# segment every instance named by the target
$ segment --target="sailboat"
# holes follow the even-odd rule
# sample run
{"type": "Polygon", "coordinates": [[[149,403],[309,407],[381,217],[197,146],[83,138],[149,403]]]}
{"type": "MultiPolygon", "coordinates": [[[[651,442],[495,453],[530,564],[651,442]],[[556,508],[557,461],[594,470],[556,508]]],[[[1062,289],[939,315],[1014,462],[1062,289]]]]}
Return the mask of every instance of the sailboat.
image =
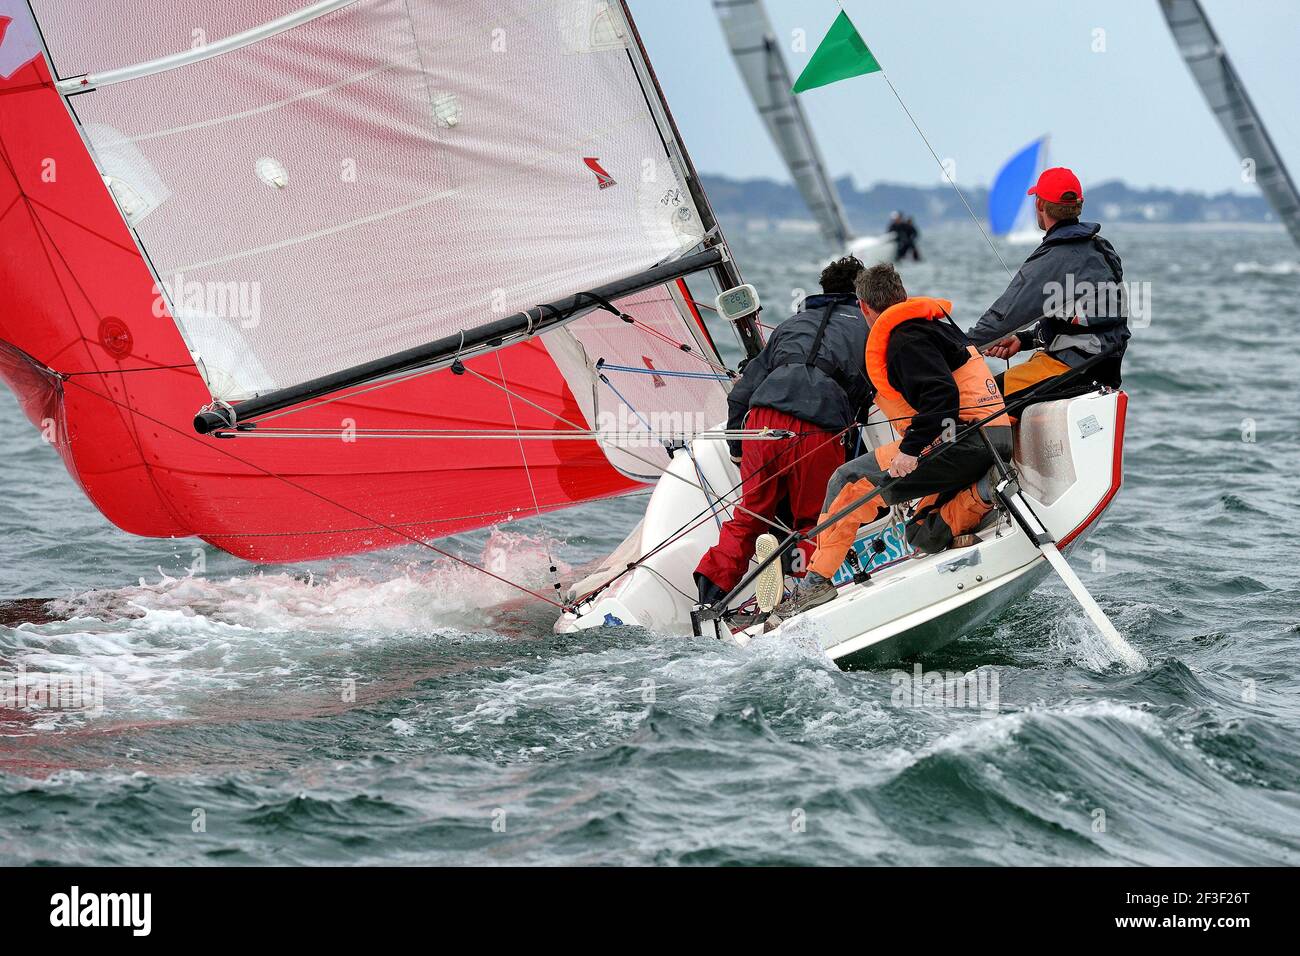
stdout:
{"type": "MultiPolygon", "coordinates": [[[[698,307],[712,290],[715,311],[750,357],[761,348],[756,290],[744,284],[657,82],[626,3],[607,0],[465,0],[454,5],[408,0],[329,0],[209,9],[203,38],[178,49],[188,17],[174,2],[124,0],[109,7],[86,0],[0,0],[0,236],[6,309],[0,316],[0,374],[92,502],[123,530],[161,538],[195,536],[246,560],[283,562],[415,543],[462,562],[432,542],[449,534],[652,486],[645,518],[613,556],[561,601],[509,580],[507,569],[478,568],[560,608],[557,630],[626,624],[701,631],[689,574],[734,505],[739,479],[725,440],[784,441],[790,434],[723,430],[729,370],[698,307]]],[[[1045,541],[1073,547],[1094,525],[1120,486],[1124,393],[1086,387],[1079,396],[1025,409],[1014,462],[998,484],[1006,502],[970,549],[919,559],[898,542],[899,513],[867,527],[860,543],[870,578],[853,577],[840,600],[809,613],[833,659],[851,661],[927,651],[989,617],[1047,573],[1045,541]]],[[[719,613],[711,619],[715,635],[743,643],[755,625],[719,613]]],[[[891,426],[877,421],[863,441],[889,441],[891,426]]]]}
{"type": "Polygon", "coordinates": [[[894,252],[893,240],[889,235],[855,237],[801,103],[791,91],[794,82],[762,0],[712,0],[731,53],[755,107],[823,238],[832,247],[846,250],[868,261],[884,260],[894,252]]]}
{"type": "Polygon", "coordinates": [[[1037,228],[1034,201],[1026,194],[1048,164],[1049,136],[1043,136],[1024,147],[1010,158],[999,171],[990,189],[988,204],[989,232],[1013,244],[1038,244],[1042,238],[1042,231],[1037,228]]]}
{"type": "Polygon", "coordinates": [[[1246,168],[1253,170],[1253,178],[1295,243],[1300,246],[1300,194],[1247,91],[1198,0],[1160,0],[1160,6],[1179,51],[1216,119],[1246,168]]]}

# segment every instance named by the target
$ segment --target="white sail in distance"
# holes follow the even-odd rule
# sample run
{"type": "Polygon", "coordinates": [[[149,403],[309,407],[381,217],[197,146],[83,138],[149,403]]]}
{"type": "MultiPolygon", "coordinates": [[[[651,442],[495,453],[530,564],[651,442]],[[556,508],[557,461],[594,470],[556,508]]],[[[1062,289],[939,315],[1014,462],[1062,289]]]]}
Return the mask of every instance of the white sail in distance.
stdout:
{"type": "Polygon", "coordinates": [[[801,104],[791,91],[793,80],[761,0],[714,0],[713,4],[730,49],[755,106],[808,208],[827,242],[839,248],[846,248],[854,236],[801,104]]]}
{"type": "Polygon", "coordinates": [[[1181,54],[1225,134],[1243,162],[1253,163],[1254,179],[1295,242],[1300,246],[1300,195],[1242,82],[1198,0],[1160,0],[1160,5],[1181,54]]]}

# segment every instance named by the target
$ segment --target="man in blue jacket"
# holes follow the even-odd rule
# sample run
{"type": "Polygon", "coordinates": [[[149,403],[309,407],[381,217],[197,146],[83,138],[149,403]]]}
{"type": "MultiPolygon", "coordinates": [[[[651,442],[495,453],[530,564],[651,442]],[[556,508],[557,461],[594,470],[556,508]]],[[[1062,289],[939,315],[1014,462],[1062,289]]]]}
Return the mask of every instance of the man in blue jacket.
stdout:
{"type": "Polygon", "coordinates": [[[1115,350],[1091,371],[1096,382],[1115,387],[1119,386],[1121,361],[1130,335],[1121,261],[1112,244],[1100,235],[1100,224],[1080,221],[1084,196],[1078,178],[1066,167],[1046,169],[1027,194],[1035,196],[1038,226],[1046,231],[1043,240],[1016,273],[1008,287],[971,330],[969,339],[989,357],[1007,359],[1025,349],[1041,349],[1030,361],[1010,368],[997,378],[1005,396],[1061,375],[1104,351],[1115,350]]]}

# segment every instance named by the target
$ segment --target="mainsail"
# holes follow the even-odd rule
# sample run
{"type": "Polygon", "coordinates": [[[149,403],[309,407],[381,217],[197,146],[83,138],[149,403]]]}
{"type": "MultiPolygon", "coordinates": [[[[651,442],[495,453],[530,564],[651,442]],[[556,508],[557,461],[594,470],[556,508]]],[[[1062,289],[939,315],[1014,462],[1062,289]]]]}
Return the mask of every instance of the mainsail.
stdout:
{"type": "Polygon", "coordinates": [[[793,81],[769,19],[761,0],[714,0],[714,7],[727,39],[729,47],[756,107],[765,124],[803,199],[828,243],[840,248],[845,248],[853,237],[845,213],[801,105],[791,91],[793,81]]]}
{"type": "Polygon", "coordinates": [[[1160,0],[1160,5],[1181,54],[1225,134],[1244,164],[1251,164],[1256,182],[1295,242],[1300,245],[1300,194],[1236,71],[1219,40],[1198,0],[1160,0]]]}
{"type": "MultiPolygon", "coordinates": [[[[272,561],[342,554],[443,535],[635,489],[668,459],[649,425],[699,413],[711,428],[724,418],[727,373],[695,308],[692,286],[736,283],[736,273],[623,4],[606,0],[325,0],[214,6],[200,0],[32,0],[39,35],[22,0],[0,0],[0,63],[0,246],[8,309],[0,315],[0,373],[56,444],[89,497],[113,522],[139,535],[197,535],[241,557],[272,561]],[[210,403],[236,440],[194,434],[194,411],[210,403]],[[629,447],[603,436],[608,411],[614,428],[637,433],[629,447]]],[[[756,331],[737,329],[752,350],[756,331]]]]}
{"type": "Polygon", "coordinates": [[[1037,179],[1046,162],[1048,137],[1044,136],[1025,147],[1010,158],[997,174],[990,189],[988,211],[990,231],[994,236],[1005,236],[1029,229],[1033,224],[1033,204],[1027,192],[1037,179]]]}

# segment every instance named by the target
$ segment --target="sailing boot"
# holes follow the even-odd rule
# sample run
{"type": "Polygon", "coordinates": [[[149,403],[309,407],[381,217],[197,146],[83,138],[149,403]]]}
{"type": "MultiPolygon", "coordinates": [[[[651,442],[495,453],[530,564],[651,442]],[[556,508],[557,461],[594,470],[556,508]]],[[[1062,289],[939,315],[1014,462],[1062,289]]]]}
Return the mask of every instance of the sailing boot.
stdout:
{"type": "Polygon", "coordinates": [[[717,585],[711,580],[698,572],[694,572],[693,576],[697,586],[699,601],[699,605],[711,606],[725,598],[728,592],[717,585]]]}
{"type": "Polygon", "coordinates": [[[833,600],[837,595],[837,589],[831,581],[815,571],[809,571],[790,598],[778,605],[774,613],[783,620],[833,600]]]}

